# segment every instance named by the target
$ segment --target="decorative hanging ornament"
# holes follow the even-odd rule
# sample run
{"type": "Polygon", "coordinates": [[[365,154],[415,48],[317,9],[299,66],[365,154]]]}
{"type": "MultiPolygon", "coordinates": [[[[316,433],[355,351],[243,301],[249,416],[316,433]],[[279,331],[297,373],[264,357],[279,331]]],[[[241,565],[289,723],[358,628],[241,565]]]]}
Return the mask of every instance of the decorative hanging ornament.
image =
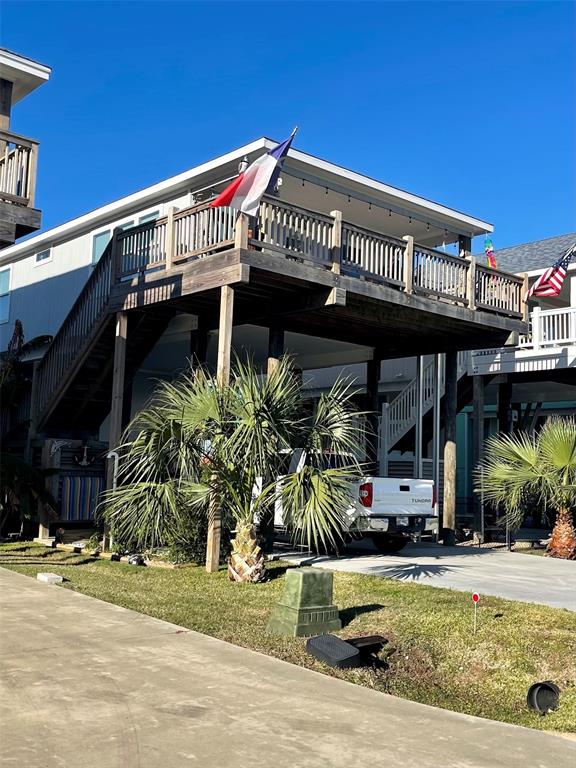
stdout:
{"type": "Polygon", "coordinates": [[[494,250],[492,240],[488,237],[486,237],[484,243],[484,248],[487,260],[488,266],[494,269],[497,269],[497,264],[496,259],[494,254],[494,250]]]}

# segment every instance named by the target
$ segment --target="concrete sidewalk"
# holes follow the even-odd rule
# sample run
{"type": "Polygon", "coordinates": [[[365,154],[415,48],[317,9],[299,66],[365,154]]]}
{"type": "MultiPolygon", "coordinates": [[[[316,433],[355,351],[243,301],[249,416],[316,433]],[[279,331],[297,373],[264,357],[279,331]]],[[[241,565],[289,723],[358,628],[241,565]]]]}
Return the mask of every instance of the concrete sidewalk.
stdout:
{"type": "Polygon", "coordinates": [[[489,595],[576,611],[576,562],[509,552],[505,550],[471,547],[445,547],[436,543],[409,544],[402,552],[394,555],[380,555],[370,545],[358,546],[338,558],[322,557],[306,561],[312,565],[333,570],[361,573],[407,581],[413,581],[427,585],[489,595]]]}
{"type": "Polygon", "coordinates": [[[0,568],[1,621],[0,634],[2,695],[0,702],[2,741],[0,764],[30,768],[118,768],[200,766],[204,768],[257,765],[280,768],[393,766],[397,768],[551,768],[570,768],[576,764],[576,743],[556,736],[427,707],[334,679],[59,587],[43,585],[26,576],[0,568]]]}

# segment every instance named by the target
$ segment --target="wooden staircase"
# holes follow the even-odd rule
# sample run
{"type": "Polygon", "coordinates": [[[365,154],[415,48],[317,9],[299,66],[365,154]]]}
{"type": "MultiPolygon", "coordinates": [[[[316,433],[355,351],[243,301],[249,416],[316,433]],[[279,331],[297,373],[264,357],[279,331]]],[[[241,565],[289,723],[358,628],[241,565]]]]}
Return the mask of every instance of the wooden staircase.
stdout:
{"type": "MultiPolygon", "coordinates": [[[[113,238],[102,256],[49,348],[38,369],[35,407],[37,430],[55,436],[89,435],[96,432],[110,411],[115,333],[115,314],[118,304],[113,302],[113,289],[116,282],[113,238]]],[[[126,353],[125,390],[129,389],[134,375],[166,328],[175,311],[172,307],[160,304],[130,311],[128,315],[128,341],[126,353]]]]}

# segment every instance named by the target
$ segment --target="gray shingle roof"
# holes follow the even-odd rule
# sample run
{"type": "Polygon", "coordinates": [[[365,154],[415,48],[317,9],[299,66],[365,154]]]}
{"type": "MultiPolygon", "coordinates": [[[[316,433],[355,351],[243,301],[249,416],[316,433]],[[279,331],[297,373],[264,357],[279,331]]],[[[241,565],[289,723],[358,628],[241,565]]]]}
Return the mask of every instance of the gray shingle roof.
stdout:
{"type": "MultiPolygon", "coordinates": [[[[576,240],[576,232],[527,243],[502,249],[496,249],[495,254],[498,268],[504,271],[516,273],[525,272],[550,267],[576,240]]],[[[478,259],[484,258],[482,253],[478,259]]]]}

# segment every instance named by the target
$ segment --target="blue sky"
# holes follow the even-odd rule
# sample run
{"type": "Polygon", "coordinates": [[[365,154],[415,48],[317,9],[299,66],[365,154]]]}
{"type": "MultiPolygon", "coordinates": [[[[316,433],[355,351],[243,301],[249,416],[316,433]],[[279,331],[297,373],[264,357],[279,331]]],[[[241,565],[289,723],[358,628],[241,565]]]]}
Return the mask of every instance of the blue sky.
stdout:
{"type": "Polygon", "coordinates": [[[300,126],[296,147],[495,223],[495,248],[576,230],[574,5],[567,2],[353,2],[228,2],[14,2],[3,0],[1,44],[53,67],[52,80],[13,110],[13,130],[41,140],[38,198],[46,228],[158,181],[264,134],[282,140],[296,123],[300,126]]]}

